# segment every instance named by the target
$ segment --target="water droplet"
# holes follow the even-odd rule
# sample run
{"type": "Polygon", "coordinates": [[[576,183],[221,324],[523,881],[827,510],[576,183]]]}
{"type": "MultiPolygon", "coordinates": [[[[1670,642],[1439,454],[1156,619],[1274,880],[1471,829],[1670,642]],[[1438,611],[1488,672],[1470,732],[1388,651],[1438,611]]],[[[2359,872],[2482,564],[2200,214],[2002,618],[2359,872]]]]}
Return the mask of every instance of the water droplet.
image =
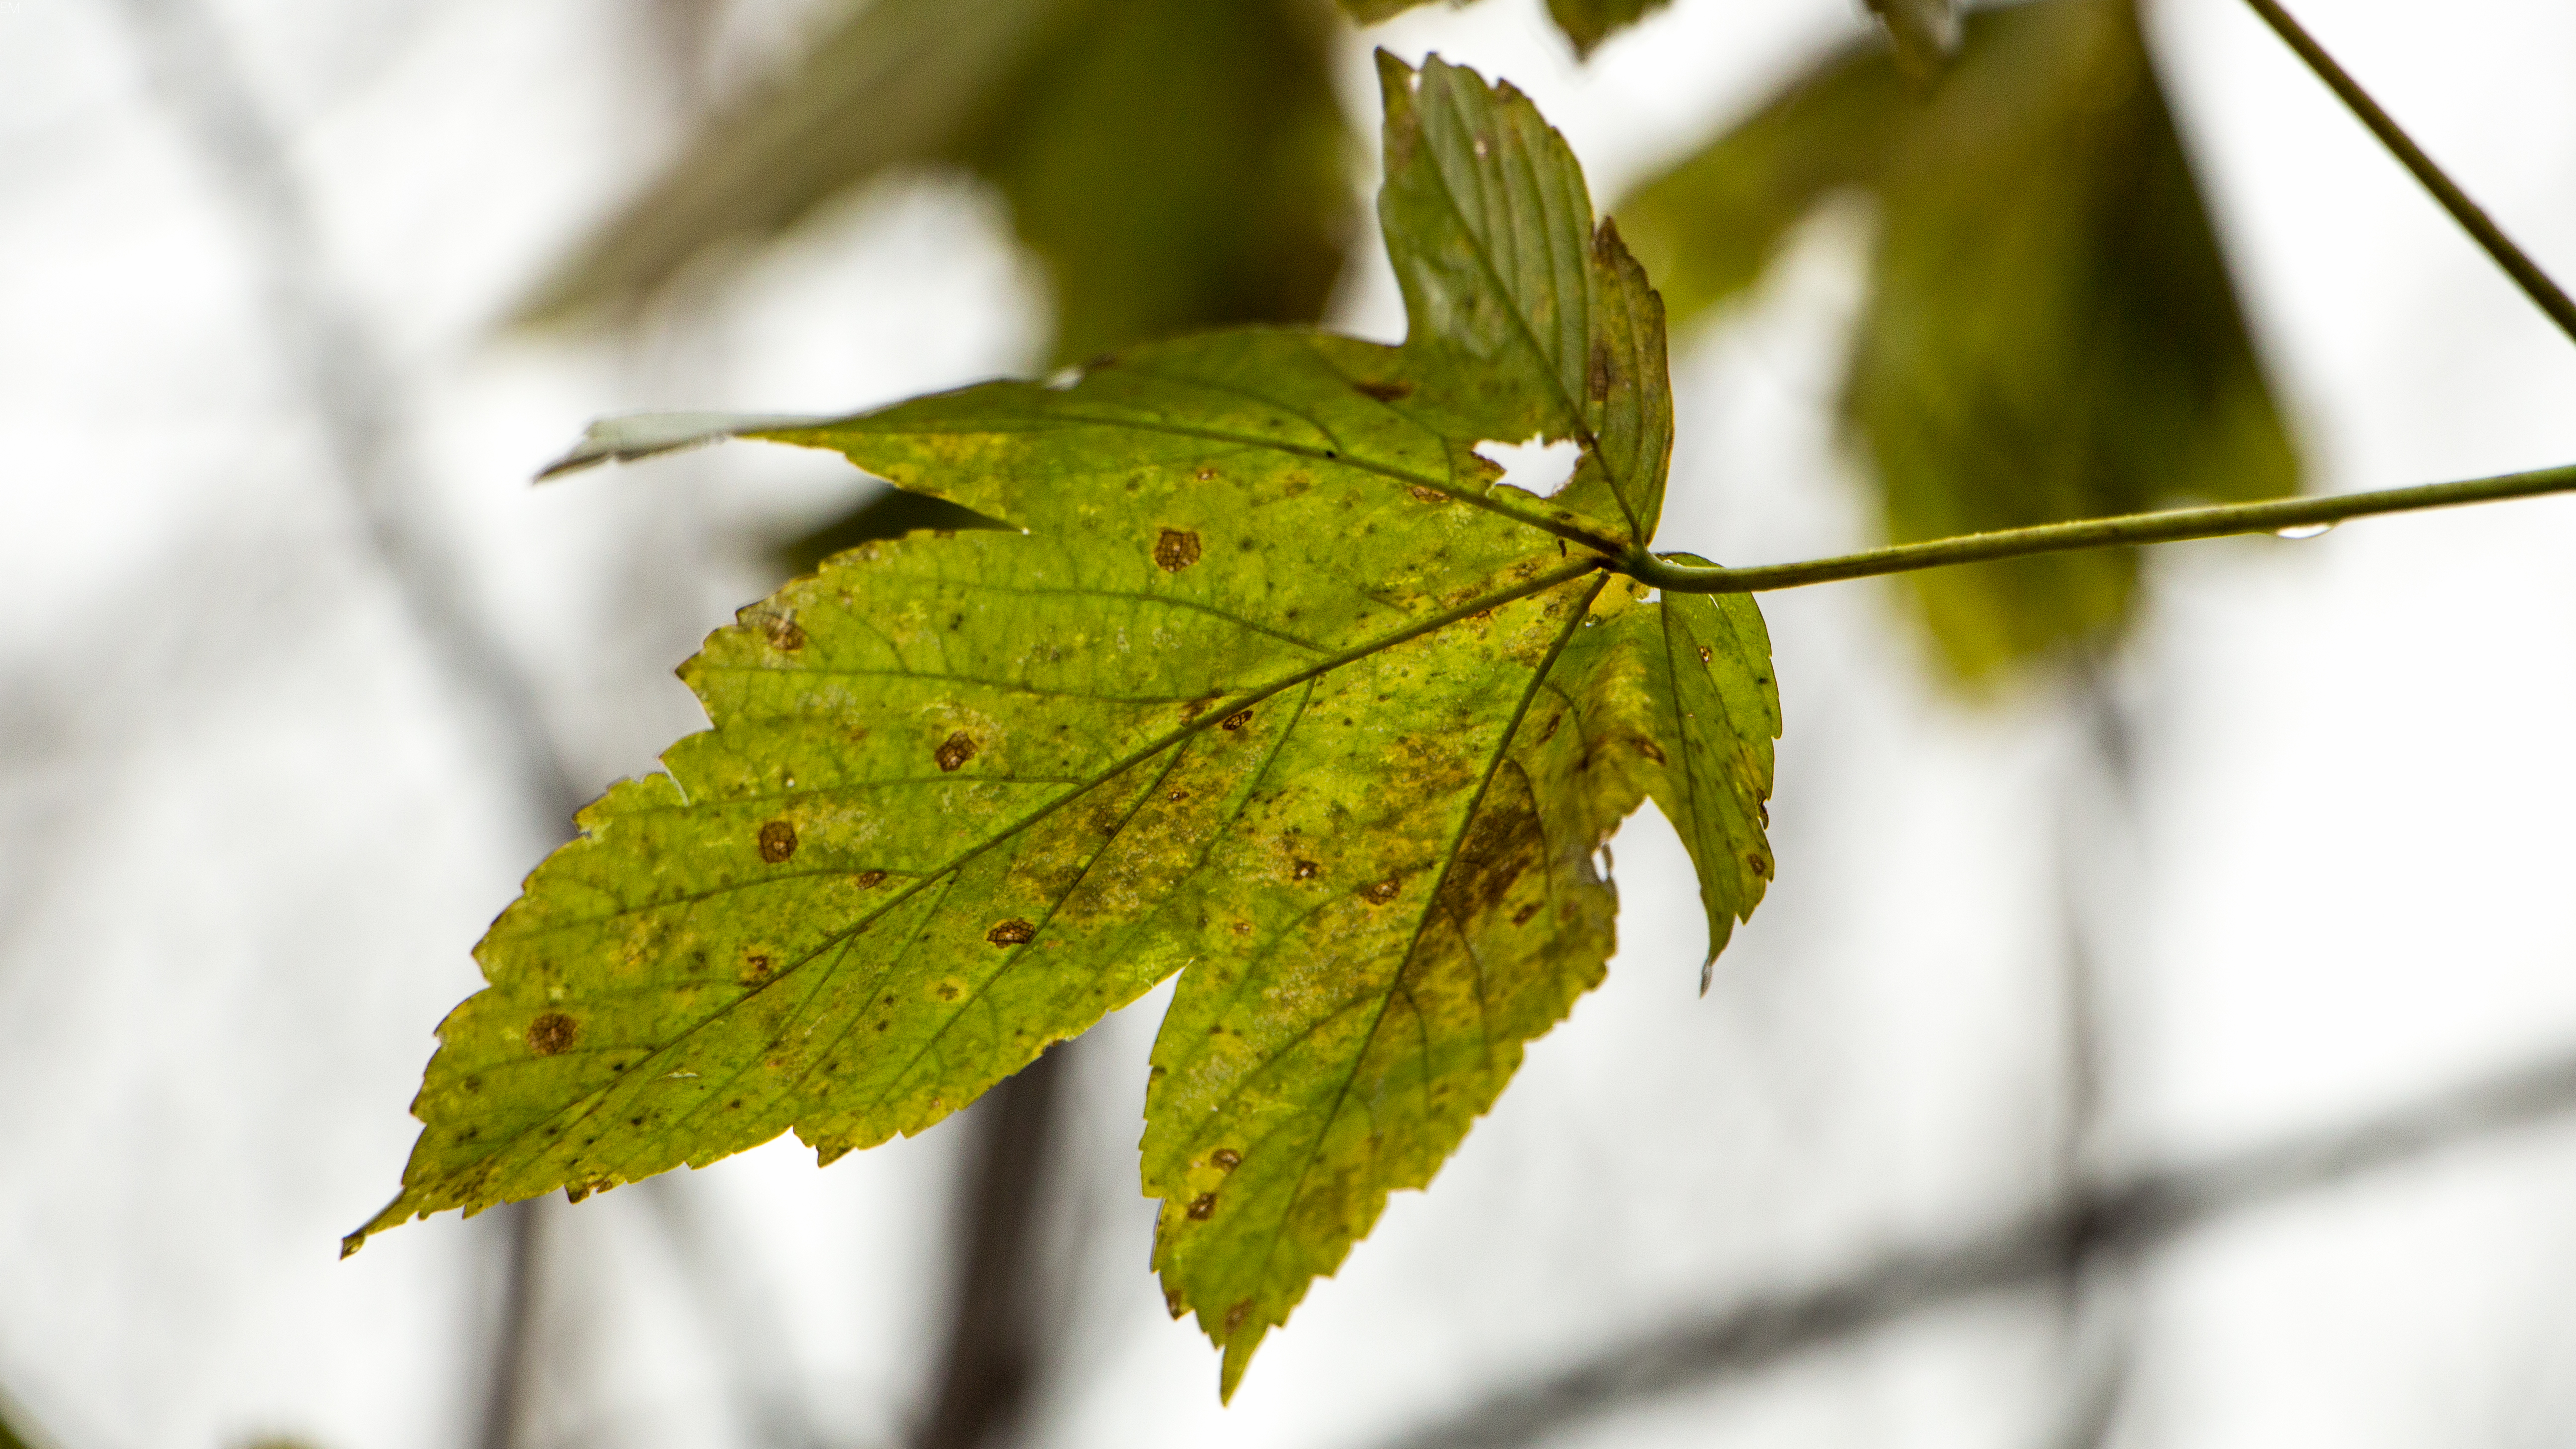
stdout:
{"type": "Polygon", "coordinates": [[[2319,523],[2286,527],[2276,531],[2276,536],[2287,540],[2303,540],[2321,536],[2331,531],[2337,525],[2332,522],[2319,523]]]}

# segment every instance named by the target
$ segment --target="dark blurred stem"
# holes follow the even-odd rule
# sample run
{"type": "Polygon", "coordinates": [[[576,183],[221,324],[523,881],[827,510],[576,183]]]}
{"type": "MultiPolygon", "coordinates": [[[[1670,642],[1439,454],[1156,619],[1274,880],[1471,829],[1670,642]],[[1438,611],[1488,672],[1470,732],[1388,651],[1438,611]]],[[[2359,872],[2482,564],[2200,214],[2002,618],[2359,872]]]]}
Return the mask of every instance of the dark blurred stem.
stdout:
{"type": "MultiPolygon", "coordinates": [[[[2062,1099],[2054,1148],[2054,1174],[2067,1203],[2080,1203],[2098,1179],[2110,1034],[2102,979],[2104,945],[2123,936],[2116,914],[2125,903],[2104,895],[2109,882],[2132,878],[2116,855],[2133,852],[2134,771],[2129,729],[2099,658],[2086,658],[2078,668],[2075,702],[2085,733],[2074,767],[2080,774],[2061,795],[2058,880],[2064,936],[2059,986],[2062,1099]]],[[[2051,1449],[2098,1449],[2114,1430],[2132,1371],[2136,1325],[2131,1303],[2134,1266],[2109,1250],[2094,1220],[2079,1217],[2068,1239],[2057,1291],[2066,1372],[2051,1431],[2041,1442],[2051,1449]]]]}
{"type": "MultiPolygon", "coordinates": [[[[269,123],[203,0],[121,0],[147,77],[237,211],[281,363],[303,396],[372,553],[457,700],[484,730],[541,832],[552,841],[566,837],[581,797],[545,725],[533,686],[476,611],[454,552],[414,517],[420,481],[397,445],[391,373],[355,312],[331,288],[329,258],[281,138],[269,123]]],[[[494,1213],[508,1227],[503,1250],[508,1277],[482,1442],[486,1449],[508,1449],[514,1441],[533,1353],[530,1328],[539,1250],[533,1205],[494,1213]]]]}
{"type": "Polygon", "coordinates": [[[964,1116],[976,1135],[967,1155],[963,1229],[950,1332],[917,1449],[995,1449],[1020,1437],[1053,1344],[1040,1245],[1042,1190],[1053,1141],[1059,1132],[1068,1044],[1059,1044],[986,1095],[964,1116]]]}
{"type": "Polygon", "coordinates": [[[1718,594],[1760,592],[2046,553],[2310,529],[2359,517],[2457,506],[2576,491],[2576,464],[2540,470],[2399,489],[2294,498],[2274,502],[2191,508],[2083,520],[1889,546],[1846,555],[1779,565],[1727,568],[1682,564],[1641,551],[1601,565],[1668,592],[1718,594]]]}
{"type": "Polygon", "coordinates": [[[2544,313],[2572,340],[2576,340],[2576,303],[2406,134],[2391,117],[2276,0],[2247,0],[2248,4],[2377,137],[2544,313]]]}
{"type": "Polygon", "coordinates": [[[2130,1173],[2091,1186],[2073,1201],[2054,1202],[1949,1241],[1892,1252],[1801,1288],[1754,1296],[1699,1317],[1640,1334],[1575,1364],[1521,1376],[1511,1388],[1442,1421],[1386,1442],[1401,1449],[1498,1449],[1550,1442],[1583,1425],[1685,1392],[1741,1379],[1809,1351],[1847,1343],[1920,1312],[1962,1305],[1994,1294],[2043,1290],[2062,1280],[2069,1257],[2084,1253],[2137,1261],[2215,1220],[2456,1150],[2487,1145],[2518,1131],[2576,1117],[2576,1052],[2425,1098],[2376,1117],[2203,1163],[2130,1173]]]}
{"type": "Polygon", "coordinates": [[[504,1204],[491,1212],[501,1221],[504,1235],[504,1297],[491,1357],[480,1429],[476,1442],[479,1449],[511,1449],[521,1441],[531,1361],[532,1326],[537,1312],[536,1293],[544,1200],[531,1200],[504,1204]]]}

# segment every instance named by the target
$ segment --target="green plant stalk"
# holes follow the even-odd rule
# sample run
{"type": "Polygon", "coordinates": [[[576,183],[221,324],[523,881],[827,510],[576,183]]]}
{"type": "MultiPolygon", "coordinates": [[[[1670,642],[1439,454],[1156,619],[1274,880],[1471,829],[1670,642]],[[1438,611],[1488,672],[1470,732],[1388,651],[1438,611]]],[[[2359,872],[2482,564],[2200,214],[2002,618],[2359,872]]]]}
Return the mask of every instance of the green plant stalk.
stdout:
{"type": "Polygon", "coordinates": [[[2576,304],[2440,168],[2276,0],[2246,1],[2434,196],[2487,253],[2572,340],[2576,340],[2576,304]]]}
{"type": "Polygon", "coordinates": [[[1745,568],[1704,567],[1682,564],[1642,551],[1607,566],[1653,587],[1675,593],[1752,593],[2062,551],[2264,533],[2334,524],[2350,518],[2440,508],[2576,491],[2576,463],[2547,469],[2390,490],[2121,515],[1897,545],[1809,561],[1745,568]]]}

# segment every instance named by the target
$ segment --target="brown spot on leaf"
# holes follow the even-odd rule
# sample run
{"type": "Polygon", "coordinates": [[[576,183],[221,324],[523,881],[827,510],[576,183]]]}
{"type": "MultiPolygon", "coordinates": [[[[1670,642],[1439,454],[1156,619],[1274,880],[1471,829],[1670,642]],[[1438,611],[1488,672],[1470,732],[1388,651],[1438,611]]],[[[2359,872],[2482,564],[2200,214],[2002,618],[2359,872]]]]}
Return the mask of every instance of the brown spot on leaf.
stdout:
{"type": "Polygon", "coordinates": [[[1201,541],[1195,532],[1165,528],[1160,531],[1153,552],[1155,564],[1167,573],[1176,573],[1198,561],[1201,554],[1201,541]]]}
{"type": "Polygon", "coordinates": [[[1216,1204],[1215,1194],[1211,1193],[1202,1193],[1190,1202],[1186,1211],[1189,1218],[1198,1221],[1203,1221],[1212,1217],[1216,1204]]]}
{"type": "Polygon", "coordinates": [[[1397,878],[1391,877],[1364,888],[1361,893],[1364,898],[1373,904],[1382,905],[1394,899],[1401,889],[1400,882],[1397,878]]]}
{"type": "Polygon", "coordinates": [[[1229,1309],[1224,1320],[1225,1332],[1229,1335],[1236,1331],[1248,1315],[1252,1305],[1251,1300],[1247,1299],[1238,1302],[1229,1309]]]}
{"type": "Polygon", "coordinates": [[[1218,470],[1211,466],[1203,466],[1195,470],[1194,477],[1200,481],[1213,481],[1218,475],[1218,470]]]}
{"type": "Polygon", "coordinates": [[[871,869],[860,873],[853,878],[853,882],[859,889],[870,889],[882,883],[886,877],[886,871],[871,869]]]}
{"type": "Polygon", "coordinates": [[[1513,914],[1510,922],[1515,926],[1521,926],[1543,909],[1543,903],[1532,902],[1513,914]]]}
{"type": "Polygon", "coordinates": [[[1025,944],[1034,939],[1035,927],[1027,920],[1020,918],[1011,918],[996,925],[988,931],[986,938],[992,945],[1005,947],[1025,944]]]}
{"type": "Polygon", "coordinates": [[[1238,731],[1251,719],[1253,711],[1248,707],[1231,713],[1222,720],[1219,727],[1223,730],[1230,732],[1238,731]]]}
{"type": "Polygon", "coordinates": [[[799,841],[792,823],[782,819],[766,822],[759,829],[757,839],[759,854],[765,862],[774,864],[786,861],[795,853],[799,841]]]}
{"type": "Polygon", "coordinates": [[[953,772],[973,757],[978,751],[978,743],[964,731],[957,731],[948,736],[934,751],[934,760],[942,772],[953,772]]]}
{"type": "Polygon", "coordinates": [[[1411,395],[1414,389],[1411,383],[1399,380],[1383,381],[1358,381],[1353,383],[1354,390],[1379,402],[1389,403],[1401,400],[1411,395]]]}
{"type": "Polygon", "coordinates": [[[1186,801],[1190,796],[1190,792],[1183,788],[1175,788],[1169,792],[1167,798],[1173,802],[1186,801]]]}
{"type": "Polygon", "coordinates": [[[1605,341],[1595,340],[1590,351],[1589,382],[1591,397],[1596,401],[1606,399],[1614,382],[1614,369],[1610,351],[1605,341]]]}
{"type": "Polygon", "coordinates": [[[1713,661],[1713,649],[1708,646],[1700,646],[1697,651],[1700,660],[1705,666],[1713,661]]]}
{"type": "Polygon", "coordinates": [[[794,652],[802,649],[806,641],[805,632],[789,616],[773,615],[765,619],[762,626],[769,643],[776,649],[783,652],[794,652]]]}
{"type": "Polygon", "coordinates": [[[1238,919],[1231,927],[1233,933],[1239,936],[1249,936],[1253,929],[1252,923],[1247,920],[1238,919]]]}
{"type": "Polygon", "coordinates": [[[1667,763],[1667,756],[1656,742],[1639,736],[1636,742],[1639,750],[1659,764],[1667,763]]]}
{"type": "Polygon", "coordinates": [[[1313,878],[1320,870],[1317,862],[1305,859],[1297,859],[1293,861],[1292,875],[1295,880],[1305,880],[1313,878]]]}
{"type": "Polygon", "coordinates": [[[1416,485],[1408,490],[1415,500],[1428,504],[1441,504],[1450,501],[1450,495],[1437,489],[1416,485]]]}
{"type": "Polygon", "coordinates": [[[766,954],[754,953],[746,957],[741,978],[745,984],[755,984],[764,980],[770,975],[773,967],[772,959],[766,954]]]}
{"type": "Polygon", "coordinates": [[[1473,820],[1443,887],[1444,904],[1460,919],[1469,919],[1500,904],[1523,873],[1541,861],[1545,846],[1543,826],[1534,809],[1520,798],[1490,799],[1473,820]]]}
{"type": "Polygon", "coordinates": [[[1230,1173],[1238,1167],[1242,1160],[1240,1153],[1230,1148],[1220,1148],[1211,1155],[1211,1162],[1220,1169],[1230,1173]]]}
{"type": "Polygon", "coordinates": [[[579,1036],[579,1025],[572,1017],[559,1013],[550,1012],[537,1016],[527,1028],[526,1039],[530,1049],[542,1057],[556,1055],[571,1049],[579,1036]]]}

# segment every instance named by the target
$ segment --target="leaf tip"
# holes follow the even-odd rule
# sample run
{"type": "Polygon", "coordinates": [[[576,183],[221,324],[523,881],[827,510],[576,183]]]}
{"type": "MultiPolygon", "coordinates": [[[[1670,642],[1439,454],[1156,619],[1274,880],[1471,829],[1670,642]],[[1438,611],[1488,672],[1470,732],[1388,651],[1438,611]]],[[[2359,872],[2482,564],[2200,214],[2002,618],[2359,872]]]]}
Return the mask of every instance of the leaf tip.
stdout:
{"type": "Polygon", "coordinates": [[[1221,1371],[1220,1394],[1221,1404],[1229,1404],[1239,1386],[1255,1350],[1267,1330],[1257,1325],[1249,1331],[1228,1339],[1225,1344],[1221,1371]]]}
{"type": "Polygon", "coordinates": [[[809,426],[824,420],[818,418],[693,412],[632,414],[593,421],[570,450],[538,471],[533,481],[540,483],[607,462],[628,462],[724,440],[749,433],[778,431],[809,426]]]}

